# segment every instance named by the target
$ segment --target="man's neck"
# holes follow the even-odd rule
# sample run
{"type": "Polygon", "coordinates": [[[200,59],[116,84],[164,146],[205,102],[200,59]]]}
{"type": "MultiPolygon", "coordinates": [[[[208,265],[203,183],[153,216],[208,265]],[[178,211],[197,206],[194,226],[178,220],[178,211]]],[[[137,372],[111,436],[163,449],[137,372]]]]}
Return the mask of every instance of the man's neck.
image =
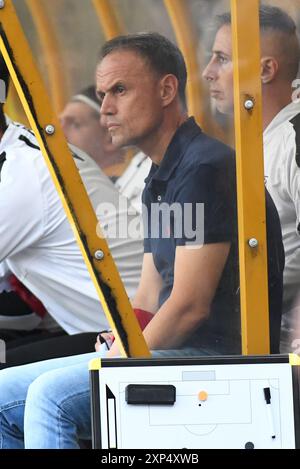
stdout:
{"type": "Polygon", "coordinates": [[[278,89],[265,87],[263,90],[262,100],[263,118],[263,130],[265,130],[278,113],[286,106],[291,103],[292,97],[292,87],[284,85],[286,86],[279,87],[278,89]]]}
{"type": "Polygon", "coordinates": [[[176,132],[179,127],[187,120],[188,116],[186,113],[179,113],[174,116],[170,116],[170,118],[163,121],[155,135],[149,136],[148,142],[146,142],[141,149],[146,155],[150,157],[153,163],[159,166],[163,159],[168,147],[176,132]]]}

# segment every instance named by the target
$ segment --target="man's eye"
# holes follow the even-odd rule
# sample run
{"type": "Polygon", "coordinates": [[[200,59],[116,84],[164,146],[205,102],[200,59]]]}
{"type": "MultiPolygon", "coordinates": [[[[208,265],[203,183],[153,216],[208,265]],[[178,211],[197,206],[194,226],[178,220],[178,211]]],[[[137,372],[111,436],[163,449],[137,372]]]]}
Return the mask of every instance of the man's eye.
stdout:
{"type": "Polygon", "coordinates": [[[125,90],[125,89],[122,85],[118,85],[116,89],[116,91],[118,94],[122,94],[125,90]]]}
{"type": "Polygon", "coordinates": [[[228,63],[228,58],[223,56],[219,56],[219,61],[221,64],[225,64],[228,63]]]}
{"type": "Polygon", "coordinates": [[[96,95],[100,105],[102,104],[105,94],[103,93],[97,92],[96,95]]]}
{"type": "Polygon", "coordinates": [[[81,127],[82,123],[78,122],[73,122],[71,123],[71,127],[73,127],[75,129],[79,129],[81,127]]]}

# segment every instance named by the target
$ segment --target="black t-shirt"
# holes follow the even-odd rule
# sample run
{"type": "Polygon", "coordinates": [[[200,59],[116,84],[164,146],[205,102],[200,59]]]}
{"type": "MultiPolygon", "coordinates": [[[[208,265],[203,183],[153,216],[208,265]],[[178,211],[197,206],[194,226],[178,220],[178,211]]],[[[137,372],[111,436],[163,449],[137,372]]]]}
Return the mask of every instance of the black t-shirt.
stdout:
{"type": "MultiPolygon", "coordinates": [[[[175,254],[177,246],[187,246],[192,250],[204,244],[231,242],[230,252],[211,306],[209,318],[189,337],[184,345],[211,347],[223,353],[240,353],[239,276],[238,271],[236,207],[235,162],[233,150],[220,142],[205,135],[191,117],[178,129],[169,146],[160,166],[153,165],[147,179],[143,196],[145,233],[144,250],[152,253],[155,265],[163,280],[163,285],[158,304],[163,304],[169,296],[173,287],[175,254]]],[[[284,258],[279,219],[277,211],[267,195],[267,207],[269,266],[269,291],[272,298],[270,306],[272,352],[278,352],[282,296],[282,274],[284,258]]]]}

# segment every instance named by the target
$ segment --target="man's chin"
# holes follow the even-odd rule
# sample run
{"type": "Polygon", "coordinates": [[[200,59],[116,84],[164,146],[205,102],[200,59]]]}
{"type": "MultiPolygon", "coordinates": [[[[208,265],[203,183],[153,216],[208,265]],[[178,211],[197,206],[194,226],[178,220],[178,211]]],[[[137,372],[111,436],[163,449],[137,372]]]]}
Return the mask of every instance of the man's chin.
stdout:
{"type": "Polygon", "coordinates": [[[231,106],[227,103],[223,101],[217,101],[219,102],[215,102],[215,107],[218,112],[222,114],[231,115],[233,114],[233,107],[231,106]]]}
{"type": "Polygon", "coordinates": [[[127,144],[123,142],[123,139],[119,138],[116,136],[117,137],[112,137],[111,142],[114,148],[122,148],[127,144]]]}
{"type": "Polygon", "coordinates": [[[115,148],[122,149],[126,149],[134,147],[136,147],[136,142],[132,140],[128,139],[122,138],[119,136],[114,136],[116,137],[112,137],[112,143],[115,148]]]}

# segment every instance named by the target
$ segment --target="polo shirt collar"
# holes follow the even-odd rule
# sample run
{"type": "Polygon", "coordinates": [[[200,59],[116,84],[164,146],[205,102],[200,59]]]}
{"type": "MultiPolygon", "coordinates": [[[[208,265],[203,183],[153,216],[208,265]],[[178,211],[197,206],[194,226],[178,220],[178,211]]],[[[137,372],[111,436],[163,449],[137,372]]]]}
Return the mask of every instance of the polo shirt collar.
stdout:
{"type": "Polygon", "coordinates": [[[145,181],[146,183],[150,180],[167,181],[182,159],[192,139],[196,137],[201,131],[194,118],[190,117],[178,128],[171,141],[164,156],[160,165],[159,166],[153,163],[149,174],[145,181]]]}

